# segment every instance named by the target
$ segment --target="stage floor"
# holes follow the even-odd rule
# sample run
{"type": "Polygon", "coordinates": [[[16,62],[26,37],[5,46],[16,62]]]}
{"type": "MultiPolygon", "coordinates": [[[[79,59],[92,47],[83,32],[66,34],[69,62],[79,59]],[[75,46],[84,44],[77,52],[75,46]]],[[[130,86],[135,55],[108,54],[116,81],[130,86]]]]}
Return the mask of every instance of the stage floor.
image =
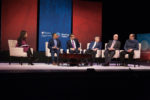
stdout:
{"type": "Polygon", "coordinates": [[[134,65],[129,65],[128,67],[120,66],[115,66],[115,64],[111,64],[110,66],[106,66],[98,65],[94,64],[93,66],[67,66],[68,65],[55,66],[51,64],[47,65],[49,64],[39,63],[34,63],[34,65],[33,66],[29,65],[26,63],[22,64],[24,65],[20,65],[17,63],[12,63],[10,66],[9,63],[0,63],[0,71],[3,72],[28,72],[32,71],[35,72],[33,71],[37,72],[35,71],[46,72],[77,72],[75,71],[85,72],[89,69],[99,72],[100,71],[150,71],[150,66],[145,66],[141,65],[139,68],[138,66],[134,67],[134,65]]]}

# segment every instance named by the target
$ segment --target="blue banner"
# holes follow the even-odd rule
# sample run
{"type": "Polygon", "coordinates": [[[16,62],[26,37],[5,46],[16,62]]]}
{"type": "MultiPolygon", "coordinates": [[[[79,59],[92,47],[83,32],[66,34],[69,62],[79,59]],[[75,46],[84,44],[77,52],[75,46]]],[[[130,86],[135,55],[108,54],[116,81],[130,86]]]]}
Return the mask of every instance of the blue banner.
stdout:
{"type": "Polygon", "coordinates": [[[150,33],[147,33],[143,34],[137,34],[137,39],[142,45],[142,51],[146,51],[150,50],[150,33]]]}
{"type": "MultiPolygon", "coordinates": [[[[1,19],[0,21],[0,51],[1,49],[1,19]]],[[[1,0],[0,1],[0,20],[1,18],[1,6],[2,8],[1,4],[1,0]]]]}
{"type": "Polygon", "coordinates": [[[69,38],[69,34],[71,33],[72,19],[72,0],[40,0],[40,4],[39,21],[39,37],[38,50],[41,51],[45,51],[45,42],[52,38],[52,34],[55,33],[59,33],[60,35],[60,39],[62,44],[62,48],[65,49],[66,49],[66,42],[69,38]]]}

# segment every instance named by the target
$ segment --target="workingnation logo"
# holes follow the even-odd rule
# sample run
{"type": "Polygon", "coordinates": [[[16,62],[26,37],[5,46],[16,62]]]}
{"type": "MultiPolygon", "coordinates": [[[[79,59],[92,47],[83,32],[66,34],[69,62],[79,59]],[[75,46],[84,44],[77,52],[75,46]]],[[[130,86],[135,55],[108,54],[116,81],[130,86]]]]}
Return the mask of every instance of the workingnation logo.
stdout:
{"type": "MultiPolygon", "coordinates": [[[[52,37],[52,34],[54,33],[50,32],[43,32],[45,31],[41,32],[41,36],[44,37],[52,37]]],[[[56,34],[63,38],[68,38],[69,36],[69,34],[67,33],[62,33],[56,32],[56,34]]]]}

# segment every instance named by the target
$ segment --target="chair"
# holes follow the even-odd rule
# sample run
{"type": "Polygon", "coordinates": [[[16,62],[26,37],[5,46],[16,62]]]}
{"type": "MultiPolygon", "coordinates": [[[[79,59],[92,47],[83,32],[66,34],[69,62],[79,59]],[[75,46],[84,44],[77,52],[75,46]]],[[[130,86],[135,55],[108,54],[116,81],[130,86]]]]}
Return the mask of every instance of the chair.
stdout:
{"type": "MultiPolygon", "coordinates": [[[[50,49],[48,47],[48,42],[45,42],[45,53],[46,57],[50,58],[51,56],[50,49]]],[[[62,54],[63,53],[63,49],[60,49],[60,53],[62,54]]],[[[55,52],[54,56],[57,57],[57,54],[55,52]]],[[[48,59],[48,63],[49,65],[49,61],[48,59]]]]}
{"type": "MultiPolygon", "coordinates": [[[[120,58],[120,50],[115,50],[115,56],[114,54],[113,58],[116,59],[116,65],[117,67],[118,61],[117,59],[120,58]]],[[[105,43],[105,50],[102,50],[102,58],[106,58],[105,57],[104,53],[107,48],[106,49],[107,43],[105,43]]]]}
{"type": "MultiPolygon", "coordinates": [[[[134,57],[133,55],[134,63],[134,68],[136,66],[136,62],[138,62],[138,66],[140,66],[140,62],[141,54],[141,43],[139,43],[139,50],[134,50],[134,57]]],[[[129,58],[129,54],[126,54],[125,57],[127,60],[129,58]]],[[[123,50],[120,50],[121,53],[123,50]]]]}
{"type": "MultiPolygon", "coordinates": [[[[95,56],[95,58],[100,58],[101,54],[101,50],[97,50],[97,52],[95,56]]],[[[90,43],[87,43],[87,51],[89,49],[90,43]]],[[[84,51],[85,54],[86,50],[86,48],[84,51]]]]}
{"type": "MultiPolygon", "coordinates": [[[[95,57],[97,61],[100,57],[101,59],[102,50],[97,50],[95,57]]],[[[87,43],[87,49],[85,49],[84,49],[83,53],[87,52],[85,51],[89,49],[90,43],[87,43]]],[[[97,63],[98,65],[98,60],[97,63]]]]}
{"type": "MultiPolygon", "coordinates": [[[[23,58],[27,57],[27,53],[23,51],[25,50],[21,47],[16,47],[17,41],[18,40],[8,40],[9,52],[9,56],[10,60],[9,58],[9,64],[11,64],[11,59],[12,57],[16,57],[20,58],[19,64],[20,63],[22,66],[22,58],[23,58]]],[[[33,48],[31,48],[31,52],[33,53],[33,48]]]]}
{"type": "MultiPolygon", "coordinates": [[[[80,46],[81,50],[80,48],[80,55],[82,52],[82,46],[80,42],[80,46]]],[[[69,49],[67,49],[67,54],[69,54],[69,49]]]]}

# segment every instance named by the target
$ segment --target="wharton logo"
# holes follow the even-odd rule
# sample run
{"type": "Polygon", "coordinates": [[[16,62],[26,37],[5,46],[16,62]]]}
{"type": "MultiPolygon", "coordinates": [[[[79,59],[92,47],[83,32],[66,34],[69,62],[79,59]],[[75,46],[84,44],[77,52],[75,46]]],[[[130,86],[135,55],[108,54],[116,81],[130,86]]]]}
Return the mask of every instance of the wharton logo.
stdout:
{"type": "Polygon", "coordinates": [[[44,37],[52,37],[52,33],[50,32],[43,32],[45,31],[41,32],[41,36],[44,37]]]}
{"type": "MultiPolygon", "coordinates": [[[[54,33],[50,32],[43,32],[45,31],[41,32],[41,36],[44,37],[52,37],[52,34],[54,33]]],[[[69,36],[69,34],[67,33],[62,33],[56,32],[56,34],[60,36],[62,38],[68,38],[69,36]]]]}
{"type": "Polygon", "coordinates": [[[69,36],[70,35],[66,33],[62,33],[61,36],[63,38],[68,38],[69,36]]]}

